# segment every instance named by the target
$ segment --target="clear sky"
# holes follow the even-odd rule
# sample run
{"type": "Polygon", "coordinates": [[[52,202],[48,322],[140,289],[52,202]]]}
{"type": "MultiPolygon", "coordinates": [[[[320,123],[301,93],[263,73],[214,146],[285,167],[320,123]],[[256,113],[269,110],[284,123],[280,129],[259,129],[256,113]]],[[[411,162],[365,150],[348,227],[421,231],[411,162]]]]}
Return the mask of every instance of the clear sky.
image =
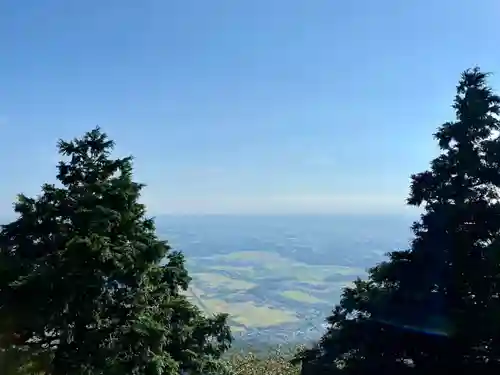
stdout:
{"type": "Polygon", "coordinates": [[[147,184],[143,198],[152,213],[229,213],[398,212],[404,209],[410,174],[425,169],[436,150],[431,136],[438,124],[454,118],[450,107],[460,72],[475,65],[496,73],[491,82],[500,90],[500,35],[498,27],[500,8],[499,0],[209,0],[4,0],[0,2],[0,174],[0,215],[9,211],[16,193],[38,194],[41,183],[55,179],[56,140],[77,136],[99,124],[117,143],[117,155],[134,154],[137,179],[147,184]]]}

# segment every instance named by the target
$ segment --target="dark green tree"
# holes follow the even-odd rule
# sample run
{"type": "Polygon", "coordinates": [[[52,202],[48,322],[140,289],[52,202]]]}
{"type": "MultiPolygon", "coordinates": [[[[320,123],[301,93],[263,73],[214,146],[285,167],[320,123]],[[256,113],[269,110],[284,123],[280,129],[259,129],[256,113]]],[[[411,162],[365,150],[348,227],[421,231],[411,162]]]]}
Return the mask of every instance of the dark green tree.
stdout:
{"type": "Polygon", "coordinates": [[[476,68],[463,72],[453,106],[457,119],[440,126],[435,136],[442,153],[431,162],[429,170],[412,176],[412,180],[408,205],[423,207],[424,214],[413,225],[414,238],[408,250],[390,252],[388,260],[372,268],[367,281],[358,280],[354,287],[345,289],[340,303],[328,319],[329,328],[315,349],[302,353],[318,369],[322,367],[355,374],[379,370],[403,373],[423,373],[438,368],[442,371],[485,371],[496,367],[500,358],[500,267],[500,141],[497,133],[500,128],[500,99],[487,84],[487,75],[476,68]]]}
{"type": "Polygon", "coordinates": [[[207,318],[184,295],[190,281],[182,253],[171,250],[167,242],[157,239],[153,220],[145,217],[145,207],[138,202],[142,185],[132,180],[132,158],[112,159],[110,155],[114,143],[97,127],[79,139],[59,142],[58,149],[64,160],[59,163],[57,178],[61,184],[43,184],[41,195],[35,198],[20,195],[15,206],[16,220],[2,227],[0,234],[0,341],[4,350],[24,350],[50,357],[49,367],[51,375],[82,374],[95,375],[152,374],[178,374],[180,370],[211,373],[217,370],[219,357],[229,348],[232,338],[224,314],[207,318]]]}

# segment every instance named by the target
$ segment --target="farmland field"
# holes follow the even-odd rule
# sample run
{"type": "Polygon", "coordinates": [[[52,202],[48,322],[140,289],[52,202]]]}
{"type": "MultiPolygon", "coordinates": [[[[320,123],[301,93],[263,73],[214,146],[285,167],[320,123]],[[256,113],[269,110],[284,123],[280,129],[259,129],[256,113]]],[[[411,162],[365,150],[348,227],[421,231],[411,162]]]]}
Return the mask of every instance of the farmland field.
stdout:
{"type": "Polygon", "coordinates": [[[170,217],[157,220],[158,232],[176,248],[184,252],[189,273],[193,280],[187,293],[189,298],[208,314],[223,312],[228,313],[234,336],[242,338],[279,341],[284,340],[289,341],[301,336],[316,337],[321,333],[324,319],[338,301],[343,288],[351,284],[358,277],[364,277],[366,269],[382,259],[382,254],[406,243],[404,227],[410,221],[390,220],[382,232],[377,220],[366,219],[368,225],[351,228],[342,219],[342,225],[338,225],[338,218],[321,217],[310,220],[284,218],[267,218],[259,220],[247,217],[188,217],[174,218],[170,217]],[[392,234],[390,229],[398,228],[402,233],[398,242],[392,234]],[[385,232],[391,233],[390,237],[383,237],[385,232]]]}

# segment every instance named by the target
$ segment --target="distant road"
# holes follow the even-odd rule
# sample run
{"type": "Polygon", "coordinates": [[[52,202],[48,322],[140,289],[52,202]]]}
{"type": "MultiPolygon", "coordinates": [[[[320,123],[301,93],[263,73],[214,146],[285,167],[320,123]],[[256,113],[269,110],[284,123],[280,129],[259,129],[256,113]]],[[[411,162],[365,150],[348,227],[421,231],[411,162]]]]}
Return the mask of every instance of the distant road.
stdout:
{"type": "Polygon", "coordinates": [[[213,315],[213,312],[208,309],[208,308],[201,299],[193,290],[191,287],[188,287],[188,289],[192,296],[195,298],[199,305],[202,309],[207,315],[213,315]]]}

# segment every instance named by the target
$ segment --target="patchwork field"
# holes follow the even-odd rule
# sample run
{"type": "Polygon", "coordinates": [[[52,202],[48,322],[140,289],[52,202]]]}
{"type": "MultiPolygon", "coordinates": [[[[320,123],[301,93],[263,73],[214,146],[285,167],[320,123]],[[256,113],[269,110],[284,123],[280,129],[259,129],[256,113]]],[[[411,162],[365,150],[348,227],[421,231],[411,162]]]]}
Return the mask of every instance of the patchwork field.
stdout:
{"type": "Polygon", "coordinates": [[[268,327],[297,321],[297,317],[292,313],[268,306],[259,306],[251,302],[230,302],[214,299],[204,300],[205,305],[213,312],[224,312],[229,313],[233,321],[247,328],[251,328],[268,327]]]}
{"type": "Polygon", "coordinates": [[[192,276],[196,283],[212,289],[214,288],[220,290],[247,290],[252,288],[256,286],[256,284],[243,280],[236,279],[220,274],[213,272],[211,273],[208,272],[204,273],[193,273],[192,276]]]}
{"type": "Polygon", "coordinates": [[[343,287],[349,285],[357,277],[364,273],[362,269],[353,267],[334,265],[309,265],[281,255],[275,252],[257,251],[241,251],[227,254],[218,254],[196,258],[191,256],[188,261],[188,268],[193,279],[189,293],[193,301],[208,314],[224,312],[229,314],[234,333],[243,333],[263,329],[278,330],[282,327],[303,327],[305,318],[318,317],[315,325],[321,325],[321,317],[331,310],[343,287]]]}
{"type": "Polygon", "coordinates": [[[188,291],[189,298],[208,314],[219,312],[229,313],[233,334],[246,343],[284,343],[318,338],[323,330],[324,319],[339,300],[343,288],[351,284],[359,276],[364,277],[366,269],[380,261],[386,252],[407,247],[412,219],[399,216],[313,215],[261,216],[210,215],[188,216],[165,216],[156,219],[158,234],[169,242],[173,249],[182,251],[186,259],[186,265],[193,280],[188,291]]]}
{"type": "Polygon", "coordinates": [[[406,247],[408,242],[407,232],[412,220],[403,217],[315,216],[242,216],[209,215],[164,217],[156,221],[161,237],[167,239],[173,248],[184,253],[190,275],[193,279],[188,294],[190,299],[208,314],[219,312],[228,312],[234,334],[243,336],[247,342],[256,338],[261,342],[298,339],[303,343],[304,337],[317,337],[325,318],[338,301],[343,287],[350,285],[358,276],[364,276],[366,269],[382,259],[382,254],[395,249],[406,247]]]}
{"type": "Polygon", "coordinates": [[[301,291],[295,290],[297,291],[291,290],[287,290],[281,293],[285,298],[288,298],[294,300],[298,302],[307,303],[321,303],[326,302],[315,297],[310,294],[301,291]]]}

